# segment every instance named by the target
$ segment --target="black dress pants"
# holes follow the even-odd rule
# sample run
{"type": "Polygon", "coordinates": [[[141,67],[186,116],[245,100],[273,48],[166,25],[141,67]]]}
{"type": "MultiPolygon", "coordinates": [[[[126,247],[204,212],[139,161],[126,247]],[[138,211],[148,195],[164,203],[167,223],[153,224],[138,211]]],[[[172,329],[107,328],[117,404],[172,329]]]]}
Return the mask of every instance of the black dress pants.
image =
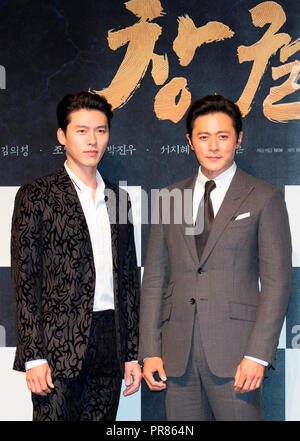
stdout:
{"type": "Polygon", "coordinates": [[[71,379],[59,377],[52,378],[55,388],[45,397],[32,393],[33,409],[33,421],[114,421],[116,416],[119,402],[122,378],[120,371],[120,366],[116,351],[116,341],[114,317],[114,310],[93,313],[92,321],[89,340],[82,370],[79,375],[71,379]]]}

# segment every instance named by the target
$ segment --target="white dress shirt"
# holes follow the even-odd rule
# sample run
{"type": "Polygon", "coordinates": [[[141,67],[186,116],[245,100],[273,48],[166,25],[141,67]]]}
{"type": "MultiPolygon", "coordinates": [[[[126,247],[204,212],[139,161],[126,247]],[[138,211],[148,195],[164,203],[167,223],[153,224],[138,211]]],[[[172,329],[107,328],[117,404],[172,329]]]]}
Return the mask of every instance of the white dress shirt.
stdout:
{"type": "MultiPolygon", "coordinates": [[[[92,195],[92,189],[81,182],[78,178],[67,166],[65,161],[64,167],[73,183],[80,201],[88,227],[91,240],[96,275],[93,311],[100,311],[114,308],[113,271],[110,224],[106,205],[104,192],[105,186],[104,182],[99,172],[96,172],[97,188],[94,202],[92,195]]],[[[48,361],[44,359],[30,361],[25,363],[26,370],[48,361]]]]}
{"type": "MultiPolygon", "coordinates": [[[[213,179],[216,184],[216,186],[210,194],[212,204],[214,212],[214,216],[216,216],[219,210],[232,180],[236,171],[237,167],[234,162],[228,169],[213,179]]],[[[195,184],[194,192],[193,197],[193,220],[195,225],[199,205],[201,200],[204,196],[205,184],[209,179],[201,173],[201,167],[199,167],[198,175],[195,184]]],[[[265,366],[267,366],[269,362],[248,356],[244,356],[265,366]]]]}
{"type": "MultiPolygon", "coordinates": [[[[232,166],[222,173],[213,179],[216,184],[216,188],[210,193],[214,214],[216,216],[225,196],[234,175],[236,171],[237,167],[235,163],[233,163],[232,166]]],[[[201,172],[201,167],[199,167],[198,175],[196,180],[193,197],[193,220],[195,225],[195,223],[199,205],[201,200],[204,197],[205,183],[210,180],[201,172]]]]}

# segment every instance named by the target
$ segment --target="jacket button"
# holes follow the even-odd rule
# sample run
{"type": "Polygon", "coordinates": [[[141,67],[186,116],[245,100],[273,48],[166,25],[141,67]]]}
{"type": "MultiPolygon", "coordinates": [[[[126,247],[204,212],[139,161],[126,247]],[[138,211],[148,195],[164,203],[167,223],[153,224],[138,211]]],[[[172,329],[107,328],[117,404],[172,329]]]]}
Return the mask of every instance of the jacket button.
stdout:
{"type": "Polygon", "coordinates": [[[188,301],[192,304],[195,304],[195,300],[196,299],[192,298],[188,301]]]}

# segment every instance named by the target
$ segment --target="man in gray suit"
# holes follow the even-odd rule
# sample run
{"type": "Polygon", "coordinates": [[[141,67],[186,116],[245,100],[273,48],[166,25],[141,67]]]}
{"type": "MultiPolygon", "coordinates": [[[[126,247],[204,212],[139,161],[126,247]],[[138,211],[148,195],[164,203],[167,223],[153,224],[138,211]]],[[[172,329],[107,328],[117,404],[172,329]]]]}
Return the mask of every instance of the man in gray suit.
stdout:
{"type": "Polygon", "coordinates": [[[235,165],[234,156],[242,141],[242,118],[238,106],[218,94],[195,101],[187,114],[187,139],[200,164],[198,174],[167,189],[171,194],[169,215],[165,220],[166,208],[162,197],[158,198],[157,210],[158,222],[152,223],[144,272],[141,303],[139,359],[144,359],[143,377],[152,391],[166,390],[167,420],[262,420],[261,387],[266,366],[274,366],[275,354],[290,295],[291,263],[291,242],[288,217],[282,191],[244,172],[235,165]],[[195,234],[191,234],[191,226],[185,213],[191,213],[195,234]],[[182,202],[180,210],[176,198],[182,202]],[[161,377],[155,380],[155,371],[161,377]],[[179,223],[180,213],[183,221],[179,223]]]}

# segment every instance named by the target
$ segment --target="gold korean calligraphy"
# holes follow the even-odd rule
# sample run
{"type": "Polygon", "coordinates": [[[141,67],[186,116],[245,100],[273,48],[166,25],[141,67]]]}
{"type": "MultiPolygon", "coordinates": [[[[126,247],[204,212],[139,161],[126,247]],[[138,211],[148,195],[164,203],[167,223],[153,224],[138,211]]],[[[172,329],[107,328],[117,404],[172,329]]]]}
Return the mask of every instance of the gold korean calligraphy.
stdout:
{"type": "MultiPolygon", "coordinates": [[[[183,77],[170,78],[168,54],[157,54],[154,49],[158,39],[163,37],[163,27],[153,21],[168,14],[163,9],[160,0],[129,0],[124,3],[125,8],[136,16],[140,20],[131,26],[120,30],[110,30],[107,37],[109,48],[114,51],[127,44],[127,49],[123,60],[109,86],[96,92],[106,97],[114,109],[124,106],[133,96],[135,92],[141,85],[143,78],[151,65],[151,77],[156,85],[161,87],[154,97],[154,104],[153,109],[157,118],[161,120],[169,120],[175,123],[179,122],[183,117],[191,103],[191,94],[188,89],[188,80],[183,77]]],[[[272,77],[274,81],[288,75],[288,78],[279,85],[272,87],[263,102],[263,110],[265,117],[274,122],[286,122],[290,120],[300,119],[300,102],[283,103],[283,99],[299,90],[300,62],[296,60],[287,62],[291,56],[300,50],[300,37],[293,42],[290,35],[285,32],[279,32],[287,19],[283,7],[275,1],[264,1],[249,10],[253,26],[260,28],[269,25],[261,38],[255,43],[249,46],[241,45],[237,47],[237,59],[239,63],[251,63],[249,77],[245,86],[237,102],[244,117],[250,112],[257,91],[260,86],[270,61],[279,51],[281,65],[272,67],[272,77]]],[[[188,66],[195,57],[199,57],[199,73],[204,62],[201,63],[201,48],[204,44],[221,43],[226,39],[231,39],[236,35],[235,31],[225,24],[217,21],[211,21],[201,26],[197,27],[189,14],[178,17],[178,30],[172,48],[177,57],[180,66],[188,66]]]]}

